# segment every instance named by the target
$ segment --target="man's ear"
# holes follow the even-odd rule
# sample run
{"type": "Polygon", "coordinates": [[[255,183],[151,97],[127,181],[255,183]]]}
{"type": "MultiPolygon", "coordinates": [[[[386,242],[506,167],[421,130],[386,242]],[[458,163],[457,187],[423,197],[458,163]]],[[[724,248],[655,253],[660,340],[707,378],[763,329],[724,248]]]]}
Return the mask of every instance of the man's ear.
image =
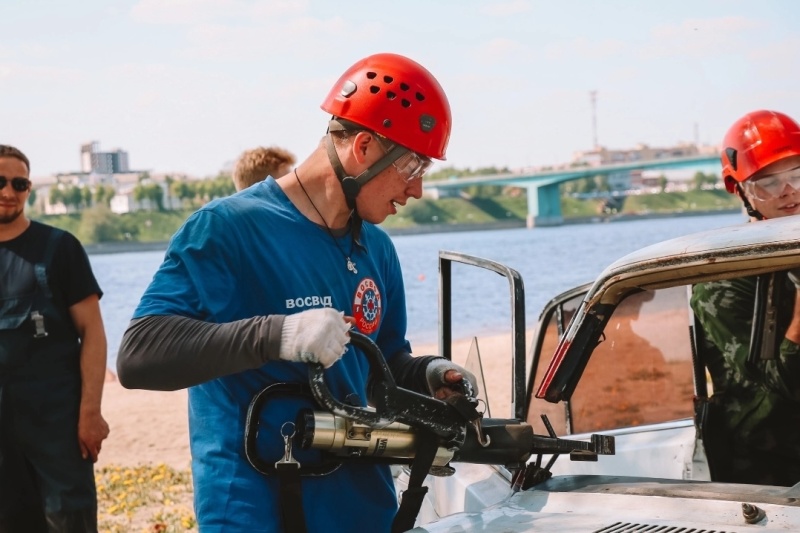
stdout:
{"type": "Polygon", "coordinates": [[[357,161],[362,164],[366,161],[368,153],[370,149],[380,149],[373,134],[365,131],[359,131],[356,135],[354,139],[352,148],[357,161]]]}

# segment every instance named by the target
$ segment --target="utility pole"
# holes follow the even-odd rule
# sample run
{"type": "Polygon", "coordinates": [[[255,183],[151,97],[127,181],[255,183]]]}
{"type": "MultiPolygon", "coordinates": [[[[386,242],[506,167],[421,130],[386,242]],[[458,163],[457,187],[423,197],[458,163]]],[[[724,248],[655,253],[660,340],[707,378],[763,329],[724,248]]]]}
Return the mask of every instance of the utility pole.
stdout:
{"type": "Polygon", "coordinates": [[[596,107],[596,101],[597,91],[593,89],[590,93],[590,99],[592,107],[592,123],[593,145],[594,150],[599,148],[597,136],[597,130],[596,107]]]}

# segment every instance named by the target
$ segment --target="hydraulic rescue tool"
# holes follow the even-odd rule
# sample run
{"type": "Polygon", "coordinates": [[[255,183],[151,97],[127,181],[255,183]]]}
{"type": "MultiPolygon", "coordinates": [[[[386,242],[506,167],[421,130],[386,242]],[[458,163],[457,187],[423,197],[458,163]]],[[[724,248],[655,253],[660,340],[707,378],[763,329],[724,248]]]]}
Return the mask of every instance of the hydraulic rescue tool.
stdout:
{"type": "Polygon", "coordinates": [[[592,435],[590,442],[557,438],[546,417],[542,417],[549,436],[536,435],[531,425],[516,419],[483,418],[477,399],[461,394],[453,395],[446,401],[398,387],[384,358],[376,344],[366,335],[351,331],[351,344],[367,357],[371,368],[370,399],[373,407],[356,407],[334,398],[325,381],[323,366],[310,363],[309,384],[280,383],[269,386],[254,397],[248,410],[245,432],[245,454],[251,465],[265,475],[279,474],[288,465],[300,476],[327,475],[344,463],[353,461],[412,465],[408,489],[404,491],[394,530],[399,531],[412,527],[426,490],[422,483],[426,474],[445,476],[454,472],[451,462],[503,465],[513,472],[512,485],[513,490],[524,489],[550,477],[549,469],[558,455],[569,454],[572,460],[595,461],[598,455],[614,454],[614,440],[612,436],[592,435]],[[296,418],[283,425],[294,429],[282,432],[287,452],[280,461],[268,461],[258,456],[256,444],[260,414],[269,399],[281,396],[307,396],[311,394],[319,409],[301,409],[296,418]],[[322,450],[325,461],[314,465],[302,465],[292,458],[291,448],[322,450]],[[553,455],[547,466],[541,467],[542,454],[553,455]],[[527,464],[532,454],[539,454],[535,463],[527,464]]]}

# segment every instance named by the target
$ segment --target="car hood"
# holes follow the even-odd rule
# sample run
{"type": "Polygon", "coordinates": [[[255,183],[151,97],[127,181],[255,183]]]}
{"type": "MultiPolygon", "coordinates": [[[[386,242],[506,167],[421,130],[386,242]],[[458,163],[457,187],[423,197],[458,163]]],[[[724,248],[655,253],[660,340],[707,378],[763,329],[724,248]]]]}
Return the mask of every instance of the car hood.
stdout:
{"type": "Polygon", "coordinates": [[[596,532],[693,531],[697,533],[729,533],[754,531],[771,532],[800,530],[800,489],[792,488],[605,476],[557,476],[533,489],[511,495],[504,501],[479,512],[455,514],[413,530],[417,533],[457,533],[546,532],[596,532]]]}

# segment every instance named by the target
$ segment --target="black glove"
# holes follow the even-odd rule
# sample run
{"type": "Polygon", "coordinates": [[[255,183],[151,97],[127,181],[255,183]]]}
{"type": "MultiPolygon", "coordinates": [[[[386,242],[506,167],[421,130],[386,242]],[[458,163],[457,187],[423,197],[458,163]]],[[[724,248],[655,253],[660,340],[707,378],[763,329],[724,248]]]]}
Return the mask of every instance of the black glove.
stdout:
{"type": "Polygon", "coordinates": [[[479,391],[478,385],[475,377],[471,372],[447,359],[442,358],[431,361],[426,368],[426,378],[430,394],[435,396],[437,390],[445,387],[465,395],[472,398],[476,397],[479,391]],[[462,375],[462,379],[458,382],[454,383],[445,381],[445,375],[449,370],[454,370],[462,375]]]}

